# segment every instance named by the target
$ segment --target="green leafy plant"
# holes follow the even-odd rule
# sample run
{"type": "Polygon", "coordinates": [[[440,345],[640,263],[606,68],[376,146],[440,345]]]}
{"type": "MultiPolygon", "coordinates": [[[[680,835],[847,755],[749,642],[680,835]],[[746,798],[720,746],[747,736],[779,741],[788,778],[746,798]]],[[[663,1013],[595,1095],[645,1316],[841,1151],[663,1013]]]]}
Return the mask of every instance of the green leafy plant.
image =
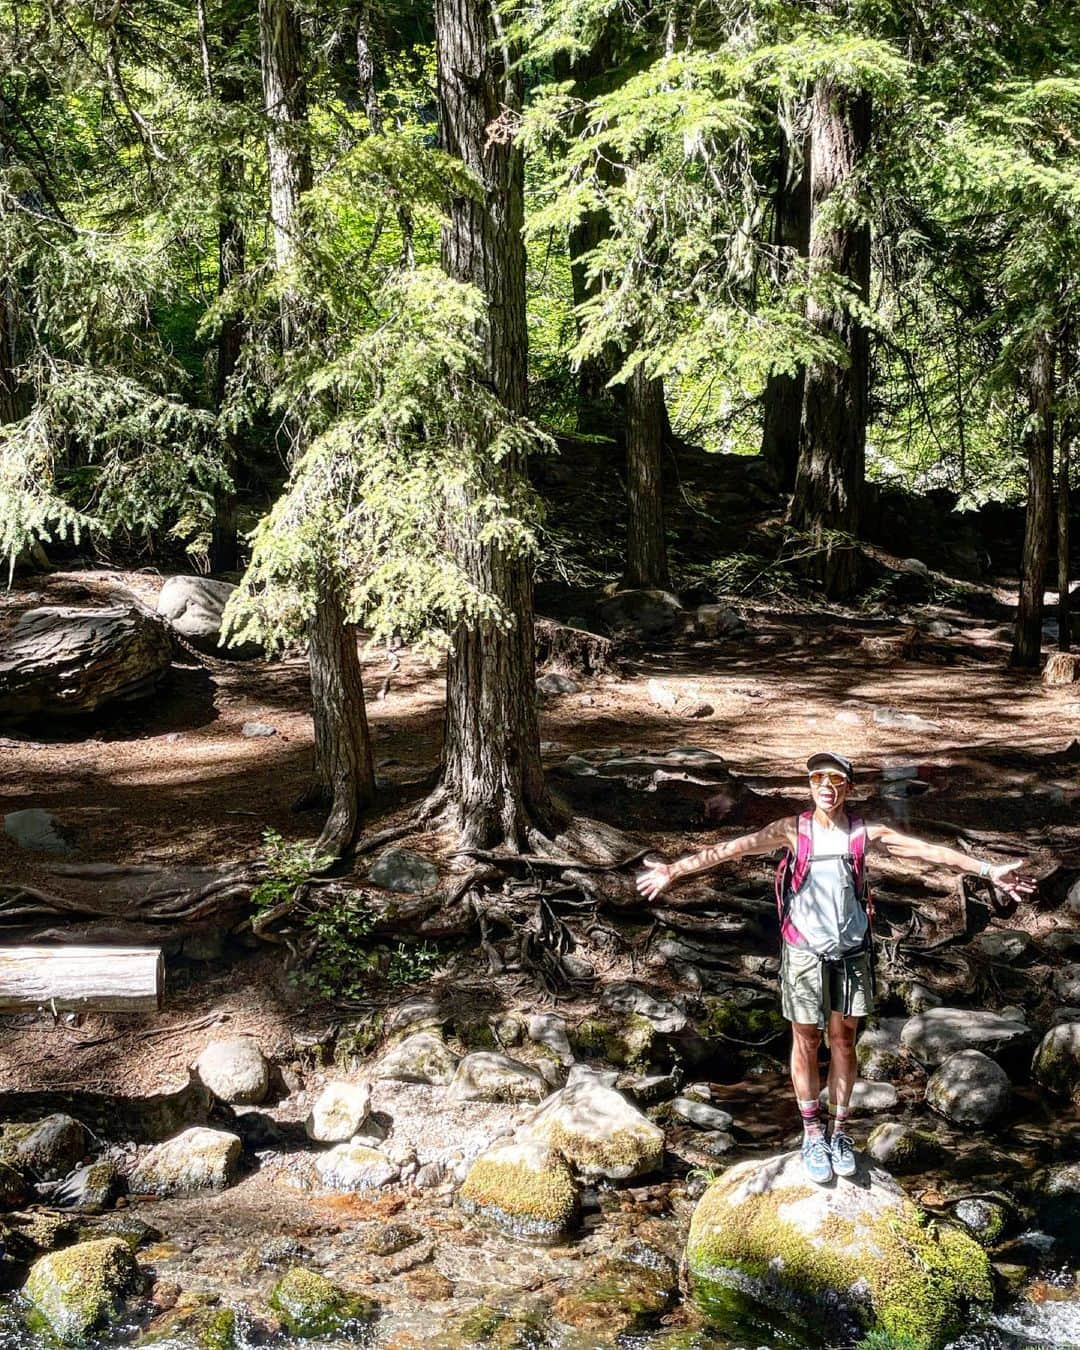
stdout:
{"type": "Polygon", "coordinates": [[[251,900],[255,913],[260,914],[292,897],[298,886],[314,873],[328,866],[332,858],[315,855],[313,845],[300,841],[288,841],[276,830],[271,827],[263,831],[263,861],[266,871],[264,878],[252,889],[251,900]]]}

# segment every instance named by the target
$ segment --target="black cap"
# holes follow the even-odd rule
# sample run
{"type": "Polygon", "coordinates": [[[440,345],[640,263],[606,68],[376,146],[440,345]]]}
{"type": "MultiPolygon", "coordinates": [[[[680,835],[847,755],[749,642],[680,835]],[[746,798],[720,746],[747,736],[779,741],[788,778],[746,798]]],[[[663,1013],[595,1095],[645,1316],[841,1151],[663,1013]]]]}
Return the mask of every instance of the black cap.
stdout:
{"type": "Polygon", "coordinates": [[[851,761],[841,754],[830,751],[822,751],[811,755],[805,764],[808,772],[829,766],[833,766],[841,770],[845,775],[849,783],[854,783],[854,769],[851,761]]]}

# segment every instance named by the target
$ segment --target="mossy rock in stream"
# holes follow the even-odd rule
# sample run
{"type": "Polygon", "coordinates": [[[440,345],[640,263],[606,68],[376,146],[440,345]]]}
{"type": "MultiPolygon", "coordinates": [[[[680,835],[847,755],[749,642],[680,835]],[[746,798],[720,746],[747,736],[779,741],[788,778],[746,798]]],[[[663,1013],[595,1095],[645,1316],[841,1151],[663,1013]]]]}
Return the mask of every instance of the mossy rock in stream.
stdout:
{"type": "Polygon", "coordinates": [[[111,1236],[70,1247],[41,1257],[32,1267],[21,1292],[31,1307],[26,1321],[32,1330],[49,1330],[63,1344],[81,1344],[94,1331],[117,1319],[123,1310],[125,1297],[138,1283],[138,1273],[130,1248],[121,1238],[111,1236]]]}
{"type": "Polygon", "coordinates": [[[677,1278],[674,1271],[651,1268],[627,1259],[618,1257],[605,1261],[583,1281],[564,1292],[555,1305],[555,1315],[558,1321],[590,1335],[597,1345],[610,1344],[623,1337],[644,1330],[655,1323],[675,1302],[678,1291],[677,1278]]]}
{"type": "Polygon", "coordinates": [[[471,1166],[457,1197],[458,1208],[509,1235],[541,1243],[557,1241],[567,1233],[577,1219],[579,1200],[578,1186],[565,1162],[545,1145],[524,1141],[502,1145],[480,1156],[471,1166]]]}
{"type": "Polygon", "coordinates": [[[362,1295],[348,1293],[321,1274],[301,1267],[294,1267],[276,1284],[270,1296],[269,1307],[280,1317],[285,1329],[291,1335],[300,1338],[322,1337],[341,1333],[358,1324],[370,1322],[378,1312],[378,1304],[362,1295]]]}
{"type": "Polygon", "coordinates": [[[432,1343],[433,1350],[467,1350],[475,1346],[493,1347],[497,1350],[545,1350],[554,1343],[552,1330],[547,1324],[542,1310],[530,1308],[504,1308],[487,1304],[482,1304],[452,1319],[432,1343]]]}
{"type": "Polygon", "coordinates": [[[635,1013],[624,1018],[591,1017],[584,1020],[576,1026],[568,1029],[570,1043],[576,1057],[580,1059],[601,1061],[623,1068],[639,1068],[649,1064],[657,1034],[650,1020],[635,1013]]]}
{"type": "Polygon", "coordinates": [[[960,1228],[930,1224],[890,1175],[877,1169],[862,1170],[853,1181],[839,1180],[831,1187],[817,1187],[806,1181],[798,1152],[729,1168],[703,1195],[692,1219],[687,1247],[687,1265],[695,1298],[705,1312],[726,1306],[733,1295],[831,1317],[854,1317],[868,1328],[923,1350],[939,1350],[964,1322],[972,1303],[989,1303],[994,1295],[989,1262],[981,1247],[960,1228]]]}
{"type": "Polygon", "coordinates": [[[175,1307],[158,1317],[135,1341],[136,1347],[151,1347],[163,1342],[174,1344],[178,1340],[193,1350],[236,1350],[241,1343],[239,1320],[235,1309],[219,1302],[215,1296],[184,1294],[175,1307]]]}

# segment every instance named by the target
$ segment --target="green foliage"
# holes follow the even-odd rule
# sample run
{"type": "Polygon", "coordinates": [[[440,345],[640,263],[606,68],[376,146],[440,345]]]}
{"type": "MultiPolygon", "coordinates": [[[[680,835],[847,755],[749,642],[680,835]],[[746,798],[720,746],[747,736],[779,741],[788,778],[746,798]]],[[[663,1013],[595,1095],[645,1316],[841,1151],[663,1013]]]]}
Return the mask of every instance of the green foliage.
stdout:
{"type": "Polygon", "coordinates": [[[263,831],[262,863],[265,869],[264,878],[252,889],[251,898],[254,913],[258,915],[292,898],[300,885],[332,862],[332,858],[316,855],[312,844],[300,841],[287,841],[275,828],[269,827],[263,831]]]}

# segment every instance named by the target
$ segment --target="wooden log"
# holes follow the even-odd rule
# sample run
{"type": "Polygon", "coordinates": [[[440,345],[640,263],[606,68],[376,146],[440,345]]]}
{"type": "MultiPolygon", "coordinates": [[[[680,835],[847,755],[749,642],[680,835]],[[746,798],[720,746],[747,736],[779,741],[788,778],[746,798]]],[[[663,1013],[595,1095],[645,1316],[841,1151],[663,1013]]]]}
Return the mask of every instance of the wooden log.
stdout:
{"type": "Polygon", "coordinates": [[[160,1010],[162,1004],[164,963],[161,948],[103,947],[61,945],[55,946],[27,946],[0,948],[0,1012],[42,1007],[55,1011],[139,1012],[160,1010]]]}

